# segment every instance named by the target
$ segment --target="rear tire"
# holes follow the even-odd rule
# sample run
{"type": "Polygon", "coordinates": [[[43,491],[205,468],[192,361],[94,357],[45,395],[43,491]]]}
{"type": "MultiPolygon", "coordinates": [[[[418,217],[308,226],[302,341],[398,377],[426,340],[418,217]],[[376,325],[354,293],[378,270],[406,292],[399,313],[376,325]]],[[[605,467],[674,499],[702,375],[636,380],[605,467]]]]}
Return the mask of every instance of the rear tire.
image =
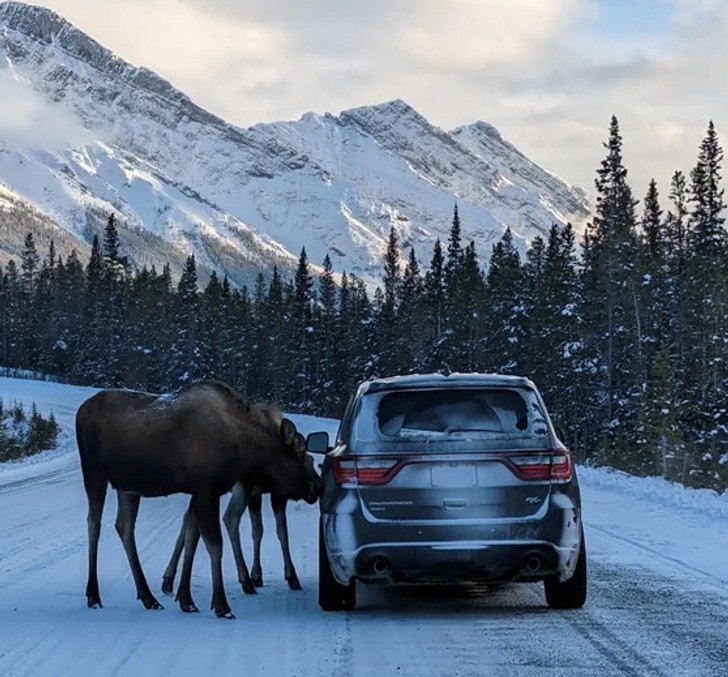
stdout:
{"type": "Polygon", "coordinates": [[[323,611],[346,611],[353,610],[356,605],[356,584],[353,580],[347,585],[342,585],[334,578],[328,558],[323,536],[323,527],[320,521],[319,530],[319,605],[323,611]]]}
{"type": "Polygon", "coordinates": [[[544,580],[545,597],[549,607],[557,609],[573,609],[580,608],[585,604],[587,596],[587,560],[586,547],[582,527],[580,550],[575,571],[571,578],[562,582],[555,576],[550,576],[544,580]]]}

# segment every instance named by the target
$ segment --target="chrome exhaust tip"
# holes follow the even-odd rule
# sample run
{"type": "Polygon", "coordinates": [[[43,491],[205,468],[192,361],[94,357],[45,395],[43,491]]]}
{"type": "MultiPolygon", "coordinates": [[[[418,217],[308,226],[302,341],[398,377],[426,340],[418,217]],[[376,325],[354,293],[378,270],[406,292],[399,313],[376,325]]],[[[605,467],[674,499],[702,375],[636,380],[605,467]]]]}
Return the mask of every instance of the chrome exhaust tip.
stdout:
{"type": "Polygon", "coordinates": [[[375,559],[372,566],[374,572],[379,575],[385,574],[388,571],[389,567],[387,560],[381,557],[375,559]]]}

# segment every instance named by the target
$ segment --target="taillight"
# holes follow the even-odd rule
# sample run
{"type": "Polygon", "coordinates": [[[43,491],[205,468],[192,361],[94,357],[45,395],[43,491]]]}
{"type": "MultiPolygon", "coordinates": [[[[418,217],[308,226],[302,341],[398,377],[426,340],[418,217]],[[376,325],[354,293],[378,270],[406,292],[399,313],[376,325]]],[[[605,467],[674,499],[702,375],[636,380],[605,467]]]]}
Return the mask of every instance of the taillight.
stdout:
{"type": "Polygon", "coordinates": [[[334,459],[333,466],[333,474],[336,484],[358,484],[362,485],[373,484],[385,484],[389,482],[399,469],[399,462],[395,459],[368,459],[360,457],[356,459],[348,457],[334,459]]]}
{"type": "Polygon", "coordinates": [[[566,452],[550,453],[542,452],[534,453],[521,453],[508,456],[508,464],[520,479],[534,481],[546,481],[550,480],[561,481],[568,481],[572,477],[573,468],[570,454],[566,452]]]}

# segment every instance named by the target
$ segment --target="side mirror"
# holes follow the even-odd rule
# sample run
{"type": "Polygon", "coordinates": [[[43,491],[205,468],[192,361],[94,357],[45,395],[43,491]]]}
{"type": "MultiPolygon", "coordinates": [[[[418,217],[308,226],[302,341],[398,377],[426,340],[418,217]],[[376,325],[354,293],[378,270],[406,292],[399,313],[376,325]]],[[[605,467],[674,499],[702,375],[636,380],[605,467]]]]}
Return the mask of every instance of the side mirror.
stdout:
{"type": "Polygon", "coordinates": [[[307,450],[309,453],[318,454],[326,454],[329,450],[329,436],[327,432],[315,432],[308,435],[306,440],[307,450]]]}
{"type": "Polygon", "coordinates": [[[566,444],[566,440],[564,432],[562,428],[558,426],[554,426],[554,428],[556,435],[560,442],[564,444],[566,444]]]}

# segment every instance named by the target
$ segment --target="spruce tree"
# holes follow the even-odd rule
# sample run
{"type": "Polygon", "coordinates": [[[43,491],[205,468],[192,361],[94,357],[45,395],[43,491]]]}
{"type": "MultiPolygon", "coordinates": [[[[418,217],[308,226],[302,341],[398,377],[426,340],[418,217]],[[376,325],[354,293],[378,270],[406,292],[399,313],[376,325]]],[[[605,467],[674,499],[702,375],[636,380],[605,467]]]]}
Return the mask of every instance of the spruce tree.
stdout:
{"type": "Polygon", "coordinates": [[[383,376],[397,375],[403,368],[397,349],[401,332],[399,324],[399,310],[402,278],[399,260],[400,260],[399,239],[393,226],[389,234],[388,243],[384,258],[383,292],[381,298],[381,303],[377,305],[377,325],[378,331],[376,348],[373,358],[377,373],[383,376]]]}
{"type": "Polygon", "coordinates": [[[725,347],[728,343],[728,274],[725,263],[728,252],[724,227],[724,192],[720,185],[723,154],[712,120],[700,146],[697,164],[691,174],[687,240],[688,250],[680,301],[680,321],[684,340],[682,372],[686,403],[684,418],[693,443],[696,466],[691,472],[691,480],[708,485],[719,477],[723,450],[728,444],[728,415],[725,405],[728,394],[728,366],[725,359],[725,347]]]}
{"type": "Polygon", "coordinates": [[[293,376],[294,380],[289,387],[289,392],[303,409],[310,409],[313,402],[313,391],[316,378],[315,363],[311,356],[315,344],[314,327],[312,321],[312,313],[314,300],[313,281],[309,267],[307,254],[304,246],[300,255],[294,281],[292,304],[293,333],[290,340],[289,347],[291,358],[290,364],[296,365],[296,372],[293,376]]]}
{"type": "Polygon", "coordinates": [[[419,264],[413,247],[411,246],[407,263],[402,277],[400,306],[398,313],[398,322],[399,332],[397,347],[400,359],[400,371],[408,373],[422,371],[425,367],[429,345],[427,333],[427,317],[425,312],[425,282],[420,272],[419,264]]]}
{"type": "Polygon", "coordinates": [[[192,254],[187,257],[184,270],[178,284],[174,300],[175,312],[175,319],[173,329],[173,335],[168,372],[168,382],[177,385],[181,385],[190,382],[199,377],[201,372],[198,328],[199,324],[199,293],[197,283],[196,257],[192,254]]]}
{"type": "Polygon", "coordinates": [[[484,365],[487,370],[500,373],[521,373],[525,330],[524,283],[519,254],[515,246],[511,229],[507,228],[502,237],[493,247],[486,282],[484,320],[489,329],[484,337],[484,365]]]}
{"type": "Polygon", "coordinates": [[[467,372],[477,371],[482,368],[481,345],[483,321],[483,312],[485,287],[474,242],[470,241],[464,252],[462,265],[456,276],[453,290],[451,318],[453,345],[460,348],[450,356],[450,367],[455,370],[467,372]]]}
{"type": "Polygon", "coordinates": [[[684,474],[685,448],[680,421],[681,405],[677,392],[670,355],[666,348],[661,348],[657,353],[649,383],[642,399],[637,430],[636,447],[633,455],[625,460],[625,470],[642,475],[659,475],[670,480],[680,479],[684,474]]]}
{"type": "Polygon", "coordinates": [[[435,244],[429,269],[425,277],[425,292],[429,321],[429,329],[428,333],[430,344],[427,360],[428,367],[433,370],[441,368],[442,357],[441,344],[443,338],[444,326],[445,298],[444,261],[440,240],[438,239],[435,244]]]}
{"type": "Polygon", "coordinates": [[[600,410],[605,437],[604,458],[623,453],[635,415],[636,401],[642,392],[644,367],[640,331],[642,321],[638,299],[638,269],[636,255],[635,205],[622,158],[622,140],[617,119],[613,116],[610,124],[609,137],[605,146],[607,153],[598,170],[595,184],[597,192],[596,209],[592,223],[587,228],[583,279],[584,287],[582,309],[588,349],[594,352],[601,381],[599,388],[603,397],[594,392],[594,406],[600,410]]]}
{"type": "Polygon", "coordinates": [[[452,223],[448,242],[447,253],[447,257],[444,268],[444,281],[446,290],[448,297],[452,297],[457,275],[464,261],[464,254],[461,239],[462,241],[461,224],[457,203],[454,206],[452,223]]]}
{"type": "Polygon", "coordinates": [[[319,278],[319,302],[317,315],[318,337],[316,344],[318,368],[318,379],[315,387],[314,398],[317,404],[317,412],[324,415],[330,416],[335,407],[336,399],[334,391],[337,344],[337,315],[336,286],[333,276],[333,266],[327,253],[323,262],[323,272],[319,278]]]}
{"type": "Polygon", "coordinates": [[[82,341],[79,341],[74,359],[74,375],[81,383],[103,387],[111,385],[107,369],[106,353],[107,347],[105,343],[107,302],[104,283],[105,268],[98,237],[93,237],[91,253],[85,272],[83,323],[84,336],[82,341]]]}

